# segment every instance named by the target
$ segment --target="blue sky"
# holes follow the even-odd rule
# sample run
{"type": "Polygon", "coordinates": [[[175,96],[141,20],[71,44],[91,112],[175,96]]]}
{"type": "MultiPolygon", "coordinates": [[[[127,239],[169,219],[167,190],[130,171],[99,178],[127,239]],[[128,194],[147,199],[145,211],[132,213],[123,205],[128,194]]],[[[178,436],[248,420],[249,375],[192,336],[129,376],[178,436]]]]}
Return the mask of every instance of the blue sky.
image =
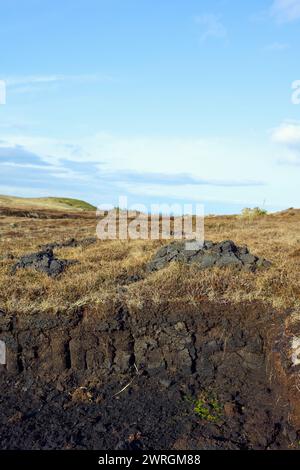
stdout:
{"type": "Polygon", "coordinates": [[[300,107],[298,98],[300,26],[300,0],[209,0],[0,0],[0,79],[6,82],[6,105],[0,105],[0,193],[22,196],[62,196],[82,198],[94,203],[117,203],[119,196],[128,196],[129,203],[203,203],[207,213],[224,213],[237,212],[246,206],[264,206],[270,210],[279,210],[291,206],[300,207],[300,107]]]}

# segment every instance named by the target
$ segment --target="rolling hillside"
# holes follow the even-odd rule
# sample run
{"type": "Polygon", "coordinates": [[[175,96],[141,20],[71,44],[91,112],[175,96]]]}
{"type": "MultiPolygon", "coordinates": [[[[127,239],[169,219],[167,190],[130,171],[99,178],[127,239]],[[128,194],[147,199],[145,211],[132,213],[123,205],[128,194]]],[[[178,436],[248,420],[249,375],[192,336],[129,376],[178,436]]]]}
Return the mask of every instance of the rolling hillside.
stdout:
{"type": "Polygon", "coordinates": [[[11,207],[17,207],[27,209],[31,208],[42,209],[57,210],[80,211],[95,211],[96,207],[84,201],[77,199],[58,197],[34,198],[23,198],[19,197],[9,196],[0,195],[0,206],[11,207]]]}

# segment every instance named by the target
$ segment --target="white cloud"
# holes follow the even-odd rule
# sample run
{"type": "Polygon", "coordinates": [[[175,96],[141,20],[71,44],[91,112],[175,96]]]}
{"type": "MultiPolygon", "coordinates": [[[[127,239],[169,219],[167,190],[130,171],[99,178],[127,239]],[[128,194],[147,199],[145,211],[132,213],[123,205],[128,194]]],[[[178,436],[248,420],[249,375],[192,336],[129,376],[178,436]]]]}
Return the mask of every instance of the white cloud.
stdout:
{"type": "MultiPolygon", "coordinates": [[[[257,159],[261,168],[261,156],[256,156],[257,152],[249,146],[245,148],[242,141],[238,143],[237,139],[195,138],[123,137],[105,133],[98,134],[78,139],[68,140],[51,139],[42,137],[31,137],[21,134],[3,137],[4,146],[20,146],[28,151],[40,156],[44,162],[52,165],[57,164],[64,160],[72,162],[89,162],[97,164],[102,171],[113,173],[128,171],[143,173],[184,174],[192,174],[194,178],[213,180],[221,180],[226,182],[252,180],[257,181],[257,174],[255,165],[251,165],[247,170],[247,175],[245,179],[244,169],[241,165],[241,159],[248,160],[257,159]]],[[[266,165],[269,158],[265,157],[266,165]]]]}
{"type": "Polygon", "coordinates": [[[281,125],[272,131],[272,140],[277,144],[281,145],[281,149],[280,157],[278,161],[280,164],[295,165],[300,165],[300,122],[283,122],[281,125]]]}
{"type": "Polygon", "coordinates": [[[17,134],[3,136],[0,144],[9,150],[3,153],[3,161],[8,161],[7,155],[11,154],[16,157],[11,160],[22,164],[29,163],[43,165],[40,169],[18,168],[1,167],[6,171],[2,176],[3,184],[9,187],[18,175],[17,188],[23,184],[25,171],[30,185],[30,177],[35,186],[40,188],[43,181],[44,187],[42,194],[56,189],[56,195],[66,191],[74,197],[80,195],[97,204],[101,201],[111,203],[119,195],[129,194],[139,200],[156,198],[205,201],[219,201],[240,203],[244,205],[261,205],[265,200],[274,207],[300,206],[300,196],[297,190],[299,183],[299,173],[288,165],[278,165],[279,158],[284,157],[284,163],[298,164],[296,148],[300,149],[300,123],[285,123],[272,131],[275,148],[266,146],[250,138],[245,146],[245,138],[169,138],[129,136],[125,137],[104,133],[73,139],[54,139],[17,134]],[[293,148],[287,145],[293,142],[293,148]]]}
{"type": "Polygon", "coordinates": [[[97,195],[98,189],[106,193],[106,197],[126,193],[134,195],[180,198],[190,200],[248,201],[248,204],[262,202],[268,189],[265,184],[270,166],[270,156],[260,153],[250,145],[245,148],[244,143],[235,139],[196,138],[123,137],[102,133],[88,137],[70,140],[63,140],[24,136],[20,135],[3,137],[3,146],[21,148],[31,155],[38,155],[45,164],[53,166],[48,171],[55,176],[56,182],[61,177],[62,187],[72,180],[73,175],[70,170],[75,171],[74,180],[82,173],[85,181],[97,195]],[[245,173],[245,164],[250,161],[252,165],[248,165],[245,173]]]}
{"type": "Polygon", "coordinates": [[[39,75],[17,76],[12,76],[4,78],[5,83],[7,88],[9,88],[12,92],[20,94],[25,94],[38,91],[43,90],[45,86],[57,86],[64,83],[76,83],[81,84],[86,83],[109,82],[116,80],[112,77],[107,75],[89,74],[74,75],[54,74],[47,75],[39,75]]]}
{"type": "Polygon", "coordinates": [[[289,44],[285,43],[274,42],[276,43],[269,44],[265,46],[264,50],[268,52],[281,52],[290,48],[289,44]]]}
{"type": "Polygon", "coordinates": [[[277,21],[282,23],[294,21],[300,19],[300,0],[274,0],[271,9],[271,14],[277,21]]]}
{"type": "Polygon", "coordinates": [[[8,77],[4,80],[7,86],[12,86],[42,84],[62,82],[68,81],[79,82],[106,81],[112,80],[112,77],[106,76],[101,76],[94,74],[71,75],[55,74],[50,75],[36,75],[22,76],[8,77]]]}
{"type": "Polygon", "coordinates": [[[0,129],[2,130],[11,131],[18,130],[16,131],[21,131],[23,132],[27,130],[29,126],[29,124],[33,124],[32,123],[19,121],[9,120],[5,119],[7,120],[0,122],[0,129]]]}
{"type": "Polygon", "coordinates": [[[201,42],[205,42],[207,40],[211,38],[224,39],[227,37],[227,30],[221,21],[219,17],[213,14],[209,13],[210,14],[204,14],[196,17],[195,20],[196,23],[201,26],[200,39],[201,42]]]}
{"type": "MultiPolygon", "coordinates": [[[[245,205],[249,204],[249,194],[241,192],[241,188],[234,187],[230,188],[230,191],[224,191],[224,189],[219,187],[206,186],[205,188],[201,187],[197,190],[192,185],[185,187],[176,185],[167,187],[162,184],[161,185],[141,184],[130,185],[124,181],[121,186],[125,193],[141,196],[158,197],[162,199],[185,200],[196,201],[194,202],[208,201],[212,202],[217,201],[221,201],[224,203],[232,203],[245,205]]],[[[257,205],[261,205],[263,200],[259,192],[254,192],[251,197],[251,204],[257,205]]]]}
{"type": "Polygon", "coordinates": [[[278,143],[285,145],[289,147],[300,147],[300,122],[284,122],[277,128],[273,130],[272,135],[273,140],[278,143]]]}

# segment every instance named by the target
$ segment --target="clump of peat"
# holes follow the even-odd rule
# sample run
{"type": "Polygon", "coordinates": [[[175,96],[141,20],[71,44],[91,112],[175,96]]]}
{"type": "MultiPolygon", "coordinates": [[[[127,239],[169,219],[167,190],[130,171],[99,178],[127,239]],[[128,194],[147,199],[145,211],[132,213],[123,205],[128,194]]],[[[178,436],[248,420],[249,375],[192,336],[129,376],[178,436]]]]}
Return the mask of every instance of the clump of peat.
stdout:
{"type": "Polygon", "coordinates": [[[271,263],[263,258],[251,254],[246,246],[238,247],[232,240],[228,240],[217,243],[206,240],[202,246],[197,246],[197,242],[187,241],[174,242],[159,249],[147,266],[148,271],[155,271],[163,268],[171,262],[178,261],[189,264],[195,264],[201,269],[211,268],[215,266],[220,267],[232,266],[239,269],[253,272],[260,268],[266,268],[270,267],[271,263]]]}
{"type": "Polygon", "coordinates": [[[41,251],[36,253],[26,255],[20,258],[18,262],[13,266],[12,270],[12,274],[15,274],[18,269],[34,269],[44,273],[51,277],[55,277],[62,273],[66,268],[66,267],[77,263],[77,261],[60,259],[56,258],[52,250],[48,248],[48,250],[41,251]]]}

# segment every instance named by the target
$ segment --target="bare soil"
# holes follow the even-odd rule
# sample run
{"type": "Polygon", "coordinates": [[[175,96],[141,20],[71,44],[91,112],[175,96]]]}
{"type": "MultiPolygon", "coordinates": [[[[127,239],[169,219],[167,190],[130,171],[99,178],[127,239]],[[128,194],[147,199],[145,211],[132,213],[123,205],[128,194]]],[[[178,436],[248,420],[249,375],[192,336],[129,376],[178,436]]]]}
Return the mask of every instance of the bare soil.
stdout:
{"type": "Polygon", "coordinates": [[[276,319],[276,314],[258,304],[223,306],[204,303],[201,310],[188,308],[177,310],[166,304],[162,311],[151,308],[143,313],[127,309],[125,305],[115,305],[114,314],[98,323],[97,318],[89,319],[84,311],[69,317],[39,317],[23,320],[11,318],[10,323],[2,321],[2,336],[11,347],[7,369],[1,376],[0,424],[0,445],[2,449],[110,449],[126,447],[130,435],[141,432],[140,447],[147,449],[286,449],[296,447],[299,431],[289,421],[290,408],[288,394],[277,379],[277,367],[271,345],[276,345],[276,338],[282,326],[276,319]]]}

